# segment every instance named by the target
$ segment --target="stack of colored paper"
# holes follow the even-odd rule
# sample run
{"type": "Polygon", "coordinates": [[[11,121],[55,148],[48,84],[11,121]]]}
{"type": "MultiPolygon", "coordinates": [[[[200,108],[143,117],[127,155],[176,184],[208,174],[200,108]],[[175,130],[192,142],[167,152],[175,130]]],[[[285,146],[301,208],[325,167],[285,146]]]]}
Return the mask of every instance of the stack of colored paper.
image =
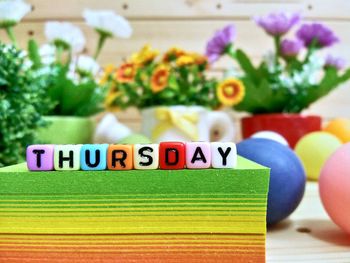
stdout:
{"type": "Polygon", "coordinates": [[[28,172],[25,164],[0,169],[0,262],[199,262],[265,262],[266,211],[269,174],[268,169],[239,157],[237,169],[165,170],[98,171],[94,172],[79,171],[61,172],[28,172]]]}

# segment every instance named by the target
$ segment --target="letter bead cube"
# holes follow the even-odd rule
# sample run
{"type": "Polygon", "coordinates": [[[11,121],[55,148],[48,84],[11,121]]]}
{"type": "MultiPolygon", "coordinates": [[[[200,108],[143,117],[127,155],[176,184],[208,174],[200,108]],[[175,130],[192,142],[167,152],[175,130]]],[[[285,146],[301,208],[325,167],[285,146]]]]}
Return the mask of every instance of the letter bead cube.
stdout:
{"type": "Polygon", "coordinates": [[[210,167],[211,165],[211,147],[209,142],[190,142],[186,143],[186,164],[187,168],[192,169],[205,169],[210,167]]]}
{"type": "Polygon", "coordinates": [[[145,169],[143,170],[150,169],[158,169],[159,165],[159,145],[157,144],[135,144],[134,147],[134,165],[135,169],[145,169]]]}
{"type": "Polygon", "coordinates": [[[54,169],[54,145],[32,145],[27,147],[26,154],[27,166],[29,170],[34,171],[49,171],[54,169]]]}
{"type": "Polygon", "coordinates": [[[54,169],[58,171],[62,170],[80,170],[80,150],[82,146],[80,145],[55,145],[54,148],[54,169]]]}
{"type": "Polygon", "coordinates": [[[161,142],[159,145],[159,157],[160,169],[171,170],[173,170],[184,169],[185,165],[185,144],[181,142],[161,142]]]}
{"type": "Polygon", "coordinates": [[[212,167],[215,168],[235,168],[237,165],[237,151],[235,143],[229,142],[212,142],[211,145],[211,149],[212,167]]]}
{"type": "Polygon", "coordinates": [[[80,154],[81,169],[90,171],[89,170],[93,171],[100,170],[105,170],[107,166],[107,154],[108,144],[86,144],[81,147],[80,154]]]}
{"type": "Polygon", "coordinates": [[[133,145],[124,144],[126,145],[124,145],[120,144],[118,145],[109,145],[107,155],[107,165],[109,170],[129,170],[133,169],[133,145]]]}

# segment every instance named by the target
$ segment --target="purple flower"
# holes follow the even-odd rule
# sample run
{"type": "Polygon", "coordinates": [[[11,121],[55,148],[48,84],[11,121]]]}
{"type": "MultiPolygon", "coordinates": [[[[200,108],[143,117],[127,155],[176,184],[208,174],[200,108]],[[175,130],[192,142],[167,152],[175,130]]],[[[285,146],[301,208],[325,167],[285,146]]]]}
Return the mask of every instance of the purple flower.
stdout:
{"type": "Polygon", "coordinates": [[[332,30],[325,26],[319,23],[313,23],[311,24],[305,24],[300,27],[296,34],[298,38],[302,41],[303,41],[305,46],[309,46],[313,43],[315,42],[316,47],[320,48],[324,47],[328,47],[339,41],[338,37],[334,34],[332,30]]]}
{"type": "Polygon", "coordinates": [[[281,13],[273,13],[268,15],[264,17],[258,17],[254,18],[255,22],[266,31],[269,35],[276,36],[281,36],[287,33],[293,26],[299,22],[301,18],[299,13],[295,13],[291,14],[287,13],[281,13]]]}
{"type": "Polygon", "coordinates": [[[281,42],[280,50],[282,56],[287,57],[293,57],[297,56],[303,46],[303,43],[299,40],[288,40],[286,39],[281,42]]]}
{"type": "Polygon", "coordinates": [[[228,46],[231,45],[234,40],[236,35],[236,31],[234,25],[230,24],[231,25],[228,25],[222,29],[217,31],[212,38],[208,41],[206,49],[206,56],[207,56],[210,63],[212,63],[218,60],[222,54],[224,54],[228,46]]]}
{"type": "Polygon", "coordinates": [[[337,57],[330,55],[328,55],[325,60],[325,66],[331,67],[335,67],[338,70],[340,70],[344,68],[346,63],[345,59],[341,58],[342,57],[337,57]]]}

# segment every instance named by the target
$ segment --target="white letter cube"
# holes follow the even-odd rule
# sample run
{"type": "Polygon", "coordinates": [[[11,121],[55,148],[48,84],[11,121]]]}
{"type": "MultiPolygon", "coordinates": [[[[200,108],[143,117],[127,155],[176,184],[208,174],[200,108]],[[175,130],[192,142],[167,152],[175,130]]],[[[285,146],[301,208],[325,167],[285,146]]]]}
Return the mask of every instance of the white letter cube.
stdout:
{"type": "Polygon", "coordinates": [[[211,149],[212,167],[215,168],[235,168],[237,165],[237,153],[236,144],[232,142],[212,142],[211,145],[211,149]]]}
{"type": "Polygon", "coordinates": [[[54,148],[54,166],[55,170],[59,171],[70,170],[80,170],[80,152],[82,145],[55,145],[54,148]],[[70,157],[74,157],[71,160],[70,157]],[[60,154],[62,158],[60,158],[60,154]]]}
{"type": "Polygon", "coordinates": [[[134,147],[133,151],[134,157],[134,169],[147,170],[154,169],[158,169],[159,165],[159,144],[135,144],[134,147]]]}

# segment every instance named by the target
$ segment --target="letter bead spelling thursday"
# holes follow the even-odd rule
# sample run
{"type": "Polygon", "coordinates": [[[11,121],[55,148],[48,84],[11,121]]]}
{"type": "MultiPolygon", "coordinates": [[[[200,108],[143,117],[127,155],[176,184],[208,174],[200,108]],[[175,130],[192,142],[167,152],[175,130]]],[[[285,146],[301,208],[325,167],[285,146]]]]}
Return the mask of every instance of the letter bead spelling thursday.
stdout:
{"type": "Polygon", "coordinates": [[[178,142],[162,142],[159,144],[134,144],[136,145],[124,144],[115,145],[101,144],[69,145],[32,145],[27,148],[27,165],[29,170],[34,171],[48,171],[55,170],[59,171],[80,170],[86,170],[90,171],[99,170],[127,170],[136,169],[141,170],[156,169],[171,170],[186,169],[229,168],[235,168],[237,164],[237,154],[236,145],[231,142],[190,142],[186,143],[178,142]]]}

